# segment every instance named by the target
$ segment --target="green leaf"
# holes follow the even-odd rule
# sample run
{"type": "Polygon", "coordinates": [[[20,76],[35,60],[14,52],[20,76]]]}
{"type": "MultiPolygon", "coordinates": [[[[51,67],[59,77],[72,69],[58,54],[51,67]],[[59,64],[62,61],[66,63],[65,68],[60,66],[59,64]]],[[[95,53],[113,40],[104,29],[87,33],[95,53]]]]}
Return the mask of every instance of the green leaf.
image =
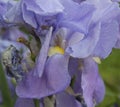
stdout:
{"type": "Polygon", "coordinates": [[[99,70],[102,77],[104,81],[106,88],[106,92],[105,97],[103,101],[104,102],[102,102],[96,107],[115,107],[115,105],[116,103],[118,107],[120,107],[120,59],[119,61],[120,55],[120,50],[114,49],[110,55],[110,56],[101,62],[103,63],[99,65],[99,70]]]}
{"type": "Polygon", "coordinates": [[[3,103],[4,107],[13,107],[12,99],[10,93],[10,92],[7,81],[6,82],[6,78],[4,74],[4,71],[3,71],[1,63],[0,64],[0,89],[2,93],[3,103]]]}

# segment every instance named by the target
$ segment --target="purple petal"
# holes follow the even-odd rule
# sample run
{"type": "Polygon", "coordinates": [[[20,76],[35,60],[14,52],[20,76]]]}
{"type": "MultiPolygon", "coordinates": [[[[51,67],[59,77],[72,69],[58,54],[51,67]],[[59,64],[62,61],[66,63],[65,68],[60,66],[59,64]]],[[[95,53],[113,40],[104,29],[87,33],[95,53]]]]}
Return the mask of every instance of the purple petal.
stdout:
{"type": "Polygon", "coordinates": [[[76,3],[71,0],[62,0],[62,4],[63,4],[65,8],[64,12],[65,12],[63,16],[63,19],[60,21],[59,26],[62,26],[67,27],[75,31],[80,31],[86,33],[87,33],[88,28],[89,24],[90,24],[94,9],[96,9],[92,6],[94,5],[89,5],[85,3],[84,3],[80,5],[76,3]]]}
{"type": "Polygon", "coordinates": [[[14,107],[35,107],[34,104],[33,100],[31,99],[22,98],[18,98],[16,102],[14,107]]]}
{"type": "Polygon", "coordinates": [[[67,46],[69,47],[65,50],[69,53],[70,53],[71,56],[80,58],[84,58],[90,55],[94,49],[99,39],[100,29],[100,24],[96,25],[98,26],[91,26],[91,27],[87,36],[82,40],[77,43],[70,46],[67,46]]]}
{"type": "Polygon", "coordinates": [[[58,12],[62,12],[64,8],[61,3],[57,0],[54,0],[50,1],[52,0],[47,0],[47,2],[45,1],[36,0],[36,3],[39,4],[39,5],[43,11],[47,13],[48,12],[49,13],[53,13],[53,12],[57,13],[58,12]]]}
{"type": "Polygon", "coordinates": [[[41,49],[37,60],[36,63],[35,70],[36,68],[35,74],[36,72],[38,76],[41,77],[43,73],[45,65],[46,60],[48,55],[49,46],[52,34],[53,28],[51,27],[46,36],[46,38],[41,49]]]}
{"type": "Polygon", "coordinates": [[[22,13],[21,8],[21,3],[19,2],[17,3],[8,10],[4,16],[4,19],[11,23],[23,23],[22,13]]]}
{"type": "Polygon", "coordinates": [[[96,81],[96,86],[93,97],[95,98],[93,99],[95,99],[97,104],[101,102],[104,98],[105,92],[105,88],[104,83],[101,77],[98,75],[98,77],[96,81]]]}
{"type": "Polygon", "coordinates": [[[2,1],[0,1],[0,16],[4,15],[6,13],[7,9],[7,3],[5,3],[2,1]]]}
{"type": "Polygon", "coordinates": [[[76,93],[80,93],[81,95],[82,91],[81,82],[82,81],[81,78],[82,74],[80,70],[77,70],[76,74],[75,75],[75,79],[74,83],[73,88],[75,92],[76,93]]]}
{"type": "Polygon", "coordinates": [[[102,100],[105,93],[104,90],[104,86],[102,82],[100,81],[102,81],[98,73],[98,67],[96,63],[90,58],[88,58],[84,60],[84,68],[82,72],[82,84],[81,82],[83,91],[83,96],[88,107],[94,107],[95,103],[94,101],[98,102],[102,100]],[[100,88],[101,86],[102,90],[100,88]],[[98,92],[100,93],[97,93],[98,92]]]}
{"type": "Polygon", "coordinates": [[[22,7],[23,18],[25,22],[31,25],[32,27],[37,28],[37,23],[35,18],[35,14],[32,12],[27,10],[26,8],[27,8],[25,4],[23,4],[22,7]]]}
{"type": "Polygon", "coordinates": [[[116,18],[119,14],[120,16],[120,11],[119,4],[118,3],[114,3],[110,2],[112,3],[107,2],[109,3],[105,5],[107,5],[106,8],[105,12],[104,12],[102,20],[105,22],[109,20],[116,20],[116,18]],[[105,16],[107,17],[104,17],[105,16]]]}
{"type": "Polygon", "coordinates": [[[56,95],[56,107],[82,107],[81,104],[76,101],[75,97],[68,94],[64,92],[62,92],[56,95]]]}
{"type": "Polygon", "coordinates": [[[94,12],[93,19],[92,17],[93,22],[103,21],[104,22],[108,22],[108,20],[114,20],[116,16],[118,16],[120,13],[119,5],[116,3],[111,2],[113,1],[107,0],[88,0],[87,2],[91,3],[90,4],[95,6],[96,7],[96,11],[94,12]]]}
{"type": "Polygon", "coordinates": [[[2,35],[2,39],[5,39],[11,41],[17,42],[17,39],[20,37],[25,37],[23,38],[28,39],[27,36],[29,35],[27,35],[19,30],[19,29],[15,27],[10,27],[12,28],[7,29],[5,33],[2,35]]]}
{"type": "Polygon", "coordinates": [[[79,64],[79,60],[76,58],[70,58],[69,63],[69,67],[68,65],[69,72],[71,76],[72,78],[78,70],[79,64]]]}
{"type": "Polygon", "coordinates": [[[116,48],[120,49],[120,38],[118,38],[117,43],[116,41],[115,48],[116,48]]]}
{"type": "Polygon", "coordinates": [[[82,93],[81,81],[81,77],[82,73],[80,67],[82,66],[80,64],[82,63],[81,60],[76,58],[77,59],[73,58],[70,58],[69,65],[69,72],[72,77],[76,79],[74,81],[73,88],[75,93],[82,93]]]}
{"type": "Polygon", "coordinates": [[[2,34],[1,33],[0,44],[0,52],[1,52],[11,45],[15,46],[18,50],[22,49],[23,51],[23,53],[24,55],[28,53],[30,51],[26,48],[28,47],[26,47],[22,44],[18,42],[17,43],[17,39],[20,37],[23,37],[27,39],[28,39],[26,34],[25,34],[19,30],[19,29],[15,27],[12,27],[8,29],[2,34]]]}
{"type": "Polygon", "coordinates": [[[119,32],[116,44],[115,43],[115,48],[118,48],[119,50],[120,46],[120,14],[117,18],[119,25],[119,32]]]}
{"type": "Polygon", "coordinates": [[[67,88],[70,82],[70,77],[68,71],[68,57],[63,56],[58,54],[59,55],[55,55],[49,58],[45,68],[45,70],[42,76],[43,77],[34,76],[33,74],[35,71],[34,70],[28,74],[26,78],[21,81],[18,85],[16,89],[16,92],[18,96],[26,98],[38,98],[38,99],[43,97],[48,96],[61,91],[66,89],[66,86],[67,88]]]}
{"type": "Polygon", "coordinates": [[[102,24],[101,27],[100,37],[98,42],[93,52],[93,55],[98,56],[102,58],[104,58],[108,56],[111,52],[113,47],[115,46],[117,39],[117,37],[119,33],[118,25],[114,20],[113,22],[107,23],[102,24]]]}
{"type": "Polygon", "coordinates": [[[37,28],[40,23],[42,23],[41,20],[42,17],[45,16],[53,16],[59,13],[63,12],[64,7],[62,5],[58,0],[54,0],[50,1],[52,0],[47,0],[47,3],[46,1],[38,0],[32,1],[34,0],[26,0],[22,2],[22,6],[23,16],[24,21],[32,26],[32,27],[37,28]],[[38,19],[36,18],[39,17],[38,19]]]}
{"type": "Polygon", "coordinates": [[[54,0],[50,1],[52,0],[47,0],[47,2],[45,1],[39,0],[35,0],[33,3],[33,0],[27,0],[23,2],[25,3],[27,7],[27,11],[28,10],[40,15],[55,14],[63,11],[64,8],[61,3],[57,0],[54,0]]]}
{"type": "Polygon", "coordinates": [[[84,34],[79,32],[75,32],[70,38],[68,42],[69,47],[71,45],[73,45],[79,42],[83,39],[85,35],[84,34]]]}

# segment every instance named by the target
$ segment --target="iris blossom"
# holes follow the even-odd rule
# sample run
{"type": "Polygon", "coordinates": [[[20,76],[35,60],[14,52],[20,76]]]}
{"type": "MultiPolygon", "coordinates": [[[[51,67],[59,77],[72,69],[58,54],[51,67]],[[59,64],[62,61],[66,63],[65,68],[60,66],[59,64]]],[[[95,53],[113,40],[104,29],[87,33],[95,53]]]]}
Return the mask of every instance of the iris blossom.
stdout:
{"type": "MultiPolygon", "coordinates": [[[[61,55],[56,55],[47,59],[47,60],[44,65],[44,57],[45,59],[46,53],[48,56],[48,53],[46,51],[48,47],[45,47],[46,50],[42,50],[43,47],[48,45],[46,44],[50,43],[49,42],[47,38],[44,43],[45,43],[41,49],[40,55],[41,55],[41,52],[44,52],[43,56],[42,54],[43,57],[40,56],[40,58],[39,62],[37,60],[36,66],[31,70],[29,74],[27,74],[25,79],[19,83],[16,89],[18,96],[28,98],[38,98],[38,99],[46,96],[51,95],[55,93],[65,89],[69,85],[70,81],[70,77],[68,71],[68,58],[61,55]],[[41,77],[35,75],[36,69],[41,69],[37,65],[40,61],[42,65],[43,63],[44,68],[42,72],[43,72],[41,77]],[[32,88],[31,86],[32,84],[32,88]],[[39,68],[36,68],[37,67],[39,68]]],[[[47,35],[45,36],[49,38],[52,34],[52,29],[51,27],[47,35]]],[[[39,70],[39,71],[40,72],[42,70],[39,70]]],[[[37,58],[39,59],[39,57],[37,58]]]]}
{"type": "Polygon", "coordinates": [[[1,1],[0,4],[0,45],[0,49],[3,51],[8,45],[13,44],[19,51],[21,46],[24,50],[22,54],[23,54],[23,58],[21,62],[23,68],[24,75],[21,80],[17,84],[16,89],[16,93],[19,97],[14,107],[25,106],[29,106],[34,107],[33,99],[39,99],[40,105],[43,106],[48,103],[44,102],[52,99],[50,98],[55,96],[56,107],[64,107],[68,106],[71,107],[75,106],[76,107],[93,107],[102,101],[104,97],[105,91],[104,84],[98,72],[98,62],[100,62],[100,58],[106,58],[111,52],[113,48],[118,46],[119,42],[119,19],[120,13],[119,4],[110,0],[71,0],[49,0],[45,1],[39,0],[22,0],[18,1],[6,2],[1,1]],[[64,103],[64,101],[71,102],[70,103],[64,103]],[[3,43],[8,43],[4,45],[3,43]],[[18,40],[18,42],[15,41],[18,40]]]}
{"type": "Polygon", "coordinates": [[[92,107],[96,104],[98,104],[102,101],[104,97],[105,89],[104,84],[98,72],[98,68],[97,64],[93,59],[92,57],[87,57],[89,58],[81,59],[76,59],[78,58],[74,59],[72,58],[70,59],[69,68],[70,75],[71,75],[73,79],[73,83],[75,83],[71,85],[75,93],[79,95],[83,95],[84,101],[85,99],[86,104],[88,107],[92,107]]]}
{"type": "MultiPolygon", "coordinates": [[[[61,91],[66,89],[70,84],[70,72],[73,72],[73,74],[79,73],[83,75],[83,77],[85,72],[86,80],[85,78],[78,75],[77,76],[78,80],[76,80],[75,84],[78,88],[75,89],[78,90],[84,90],[82,91],[74,92],[77,94],[83,95],[87,104],[87,105],[92,107],[95,103],[93,102],[99,103],[103,99],[104,93],[104,84],[98,73],[97,64],[95,64],[94,60],[88,58],[88,61],[86,58],[85,64],[83,64],[83,70],[76,71],[78,70],[80,65],[78,61],[77,64],[78,66],[74,66],[72,65],[76,65],[76,62],[73,63],[75,64],[68,63],[70,57],[68,53],[65,53],[65,49],[67,48],[67,44],[71,44],[75,42],[71,40],[73,39],[69,39],[69,41],[67,41],[67,33],[69,34],[65,28],[63,28],[57,31],[53,37],[51,44],[49,48],[48,55],[49,57],[45,65],[45,70],[43,73],[41,78],[38,77],[33,74],[35,72],[34,69],[30,73],[25,79],[26,80],[21,81],[19,85],[18,83],[17,90],[17,92],[18,96],[28,98],[41,98],[53,94],[51,93],[55,93],[61,90],[61,91]],[[89,89],[90,87],[91,92],[89,98],[87,97],[89,89]],[[44,74],[48,81],[46,82],[44,78],[44,74]],[[93,78],[93,82],[88,79],[92,77],[93,78]],[[67,69],[69,65],[73,69],[67,69]],[[97,80],[99,83],[99,85],[97,84],[96,83],[97,80]],[[91,84],[91,86],[87,85],[90,84],[91,84]],[[92,61],[89,62],[89,59],[90,60],[92,61]],[[64,78],[64,82],[62,82],[63,80],[64,78]],[[52,74],[54,77],[53,79],[52,74]],[[32,85],[33,87],[29,86],[32,85]],[[74,69],[73,70],[73,71],[70,70],[74,69]],[[92,73],[93,70],[94,73],[92,73]],[[53,73],[53,71],[54,72],[54,76],[53,73]],[[86,86],[83,85],[87,84],[86,85],[86,86]],[[36,84],[33,83],[35,82],[36,84]],[[60,86],[61,88],[58,87],[60,86]],[[96,88],[99,87],[101,88],[96,88]],[[89,66],[90,64],[90,68],[89,66]],[[42,88],[41,86],[42,84],[42,88]],[[91,71],[90,70],[91,68],[91,71]],[[86,83],[83,83],[84,82],[86,83]],[[93,96],[95,97],[92,97],[93,96]]],[[[75,36],[75,35],[76,34],[72,35],[75,36]]],[[[73,77],[72,74],[71,77],[73,77]]],[[[75,97],[74,94],[73,97],[75,97]]],[[[76,103],[77,105],[77,100],[76,103]]]]}

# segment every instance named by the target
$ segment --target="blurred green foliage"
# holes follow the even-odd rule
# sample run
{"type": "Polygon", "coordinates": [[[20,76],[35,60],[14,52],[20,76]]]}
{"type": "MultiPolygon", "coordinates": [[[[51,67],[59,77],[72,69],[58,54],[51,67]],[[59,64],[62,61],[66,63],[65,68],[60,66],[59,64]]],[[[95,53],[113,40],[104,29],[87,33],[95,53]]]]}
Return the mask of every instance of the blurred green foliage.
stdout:
{"type": "Polygon", "coordinates": [[[98,104],[100,105],[96,107],[120,107],[120,50],[114,49],[108,58],[104,59],[100,65],[99,66],[99,70],[102,77],[104,81],[106,88],[106,92],[105,97],[102,103],[98,104]]]}
{"type": "MultiPolygon", "coordinates": [[[[4,74],[6,73],[3,72],[2,65],[0,62],[0,90],[2,94],[3,102],[4,107],[13,107],[13,101],[11,100],[13,100],[11,96],[9,86],[8,88],[8,83],[4,74]]],[[[0,105],[0,107],[1,107],[1,106],[0,105]]]]}

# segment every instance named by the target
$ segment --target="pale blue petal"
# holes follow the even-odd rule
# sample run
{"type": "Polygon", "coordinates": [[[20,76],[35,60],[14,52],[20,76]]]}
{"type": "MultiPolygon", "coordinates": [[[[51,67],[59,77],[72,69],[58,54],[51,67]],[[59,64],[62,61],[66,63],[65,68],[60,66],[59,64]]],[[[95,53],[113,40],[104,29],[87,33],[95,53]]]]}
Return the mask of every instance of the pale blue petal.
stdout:
{"type": "Polygon", "coordinates": [[[22,81],[17,85],[16,92],[19,97],[28,98],[39,98],[37,99],[54,94],[58,92],[60,92],[64,90],[68,87],[70,83],[70,79],[71,79],[68,72],[68,57],[61,55],[57,54],[49,58],[47,62],[45,67],[45,71],[43,73],[42,77],[35,76],[33,75],[35,71],[34,72],[34,68],[33,71],[32,71],[28,74],[27,75],[23,80],[24,81],[22,81]]]}
{"type": "Polygon", "coordinates": [[[51,27],[48,32],[46,36],[45,40],[42,47],[41,47],[39,55],[37,59],[35,67],[36,71],[35,70],[35,75],[38,75],[40,78],[42,76],[44,69],[47,58],[48,54],[49,46],[52,35],[53,28],[51,27]]]}
{"type": "Polygon", "coordinates": [[[82,107],[80,103],[78,103],[74,96],[68,94],[64,92],[62,92],[56,95],[56,107],[82,107]]]}
{"type": "Polygon", "coordinates": [[[100,29],[100,24],[92,26],[89,30],[89,32],[84,39],[75,44],[74,44],[70,46],[68,46],[68,48],[66,50],[71,56],[79,58],[84,58],[90,55],[93,51],[99,39],[100,29]]]}
{"type": "Polygon", "coordinates": [[[83,91],[83,96],[86,103],[88,107],[94,107],[96,102],[98,103],[99,102],[103,99],[105,92],[104,85],[102,81],[100,76],[99,75],[98,71],[98,67],[97,65],[92,58],[88,58],[86,59],[85,59],[83,65],[84,67],[82,71],[82,83],[81,83],[83,91]]]}
{"type": "Polygon", "coordinates": [[[93,52],[93,55],[98,56],[102,58],[105,58],[111,53],[112,49],[115,45],[117,41],[117,37],[119,33],[118,24],[114,21],[113,21],[109,23],[105,23],[101,25],[100,37],[98,42],[93,52]]]}
{"type": "Polygon", "coordinates": [[[72,1],[68,0],[64,1],[66,0],[62,0],[62,4],[63,4],[65,8],[63,16],[64,17],[60,20],[59,25],[59,26],[66,27],[67,27],[73,30],[74,31],[78,31],[84,33],[82,32],[87,33],[89,25],[91,21],[92,16],[95,9],[93,5],[89,5],[85,3],[84,3],[80,5],[72,1]]]}

